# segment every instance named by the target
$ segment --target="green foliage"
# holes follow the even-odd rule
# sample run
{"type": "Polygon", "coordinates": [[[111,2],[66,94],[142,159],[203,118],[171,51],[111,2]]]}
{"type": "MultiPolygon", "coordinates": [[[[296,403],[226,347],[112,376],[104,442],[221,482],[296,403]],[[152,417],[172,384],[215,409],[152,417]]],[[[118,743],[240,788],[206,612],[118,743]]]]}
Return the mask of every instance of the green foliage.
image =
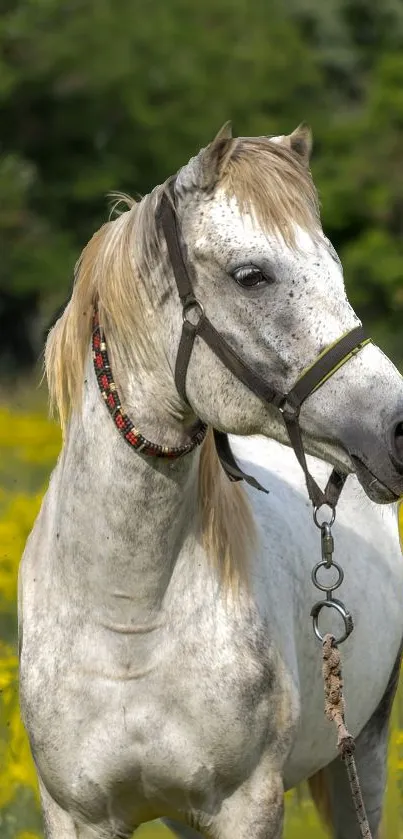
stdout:
{"type": "Polygon", "coordinates": [[[48,313],[63,300],[70,286],[74,262],[86,241],[106,217],[105,194],[118,189],[136,194],[150,190],[206,143],[228,117],[239,134],[285,133],[303,119],[312,122],[316,139],[313,171],[322,195],[324,224],[345,262],[347,287],[352,300],[376,336],[399,363],[403,360],[398,334],[403,298],[400,280],[403,196],[402,159],[403,103],[403,7],[400,0],[385,0],[380,5],[367,0],[292,0],[286,5],[277,0],[205,0],[199,4],[183,0],[74,0],[5,0],[0,19],[0,114],[2,133],[0,168],[0,287],[19,295],[30,290],[39,291],[42,308],[48,313]]]}

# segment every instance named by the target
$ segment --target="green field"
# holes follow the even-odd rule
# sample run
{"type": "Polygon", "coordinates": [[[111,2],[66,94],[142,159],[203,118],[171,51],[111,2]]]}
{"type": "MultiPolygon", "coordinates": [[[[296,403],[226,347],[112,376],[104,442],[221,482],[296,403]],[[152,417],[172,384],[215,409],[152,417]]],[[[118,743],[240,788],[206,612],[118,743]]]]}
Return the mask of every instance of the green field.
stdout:
{"type": "MultiPolygon", "coordinates": [[[[16,639],[16,581],[18,564],[26,539],[38,510],[48,477],[60,447],[60,433],[58,427],[46,419],[43,412],[33,413],[3,407],[0,411],[0,835],[1,839],[36,839],[40,835],[41,825],[36,794],[35,777],[28,746],[18,712],[16,639]]],[[[398,839],[403,836],[403,688],[401,688],[394,709],[389,758],[389,778],[385,814],[383,839],[398,839]]],[[[287,795],[285,839],[305,838],[322,839],[327,835],[320,826],[306,791],[302,790],[287,795]]],[[[162,839],[170,833],[157,822],[143,826],[137,835],[149,839],[162,839]]],[[[23,397],[18,404],[24,404],[23,397]]]]}

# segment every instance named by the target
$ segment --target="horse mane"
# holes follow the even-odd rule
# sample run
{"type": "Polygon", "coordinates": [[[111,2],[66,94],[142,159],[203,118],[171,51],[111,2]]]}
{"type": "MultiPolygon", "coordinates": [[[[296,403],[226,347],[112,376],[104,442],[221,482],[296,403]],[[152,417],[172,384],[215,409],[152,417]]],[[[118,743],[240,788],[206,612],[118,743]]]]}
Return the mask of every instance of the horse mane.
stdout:
{"type": "Polygon", "coordinates": [[[119,347],[136,346],[136,352],[132,362],[149,370],[158,369],[158,365],[164,363],[160,344],[155,337],[157,313],[146,278],[158,248],[158,240],[155,218],[156,192],[162,192],[162,186],[138,203],[128,196],[119,196],[118,203],[125,206],[126,210],[100,228],[85,247],[75,267],[72,295],[62,315],[48,334],[45,352],[45,366],[49,390],[51,410],[57,409],[63,432],[71,411],[80,407],[83,388],[84,373],[92,330],[92,322],[95,302],[97,302],[101,322],[108,337],[108,342],[119,357],[119,347]]]}
{"type": "MultiPolygon", "coordinates": [[[[57,409],[64,430],[71,412],[79,409],[83,390],[84,373],[89,351],[94,304],[97,300],[100,318],[114,356],[120,356],[126,346],[136,346],[136,353],[131,363],[151,372],[167,371],[166,362],[158,335],[158,314],[151,282],[152,268],[158,259],[159,245],[156,211],[166,184],[162,184],[138,203],[126,196],[119,196],[126,209],[100,228],[85,247],[75,267],[75,280],[71,298],[62,315],[49,333],[45,353],[45,364],[50,396],[50,406],[57,409]]],[[[313,233],[319,227],[316,193],[309,173],[288,150],[263,138],[237,140],[217,186],[238,199],[241,209],[252,212],[266,229],[278,232],[292,245],[295,222],[313,233]]],[[[199,492],[202,538],[207,553],[220,570],[222,577],[231,588],[245,574],[246,560],[252,546],[255,532],[253,519],[247,497],[241,485],[228,481],[219,461],[211,434],[208,434],[200,452],[199,492]]],[[[160,291],[164,278],[158,277],[160,291]]]]}
{"type": "Polygon", "coordinates": [[[314,239],[320,230],[319,203],[316,189],[309,170],[294,153],[283,144],[272,142],[265,137],[235,139],[233,149],[221,179],[221,186],[226,194],[235,198],[239,206],[241,213],[248,212],[256,218],[261,228],[271,233],[275,232],[281,236],[289,246],[295,248],[295,231],[296,225],[309,232],[314,239]]]}
{"type": "Polygon", "coordinates": [[[252,549],[257,543],[255,522],[247,495],[242,485],[229,480],[220,463],[216,449],[212,429],[209,429],[200,453],[199,476],[199,505],[203,546],[212,563],[218,567],[221,579],[225,587],[233,591],[238,589],[239,581],[247,582],[247,572],[252,549]]]}

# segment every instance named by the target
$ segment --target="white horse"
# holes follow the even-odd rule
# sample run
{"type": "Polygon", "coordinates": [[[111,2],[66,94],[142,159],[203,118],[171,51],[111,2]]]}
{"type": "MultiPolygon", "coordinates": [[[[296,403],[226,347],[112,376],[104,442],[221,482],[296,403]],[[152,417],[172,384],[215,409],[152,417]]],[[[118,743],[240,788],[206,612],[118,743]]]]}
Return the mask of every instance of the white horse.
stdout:
{"type": "MultiPolygon", "coordinates": [[[[320,644],[313,638],[310,610],[316,597],[309,573],[320,555],[302,471],[287,443],[281,412],[248,388],[197,336],[182,375],[186,394],[178,394],[174,374],[182,325],[182,309],[158,214],[165,184],[100,229],[83,252],[70,302],[49,336],[46,361],[50,390],[65,429],[65,443],[21,564],[19,602],[21,703],[39,779],[47,839],[127,838],[143,822],[164,816],[180,837],[200,834],[213,839],[278,839],[282,836],[283,791],[309,777],[330,814],[336,839],[353,839],[358,833],[333,728],[324,717],[320,644]],[[267,495],[228,480],[215,451],[212,435],[200,422],[228,434],[239,463],[271,492],[267,495]],[[93,334],[95,373],[89,345],[93,334]]],[[[309,172],[310,134],[301,127],[288,137],[231,139],[225,131],[178,172],[173,194],[187,268],[198,302],[184,317],[189,323],[204,312],[235,352],[266,381],[285,394],[323,350],[360,323],[346,298],[340,262],[321,229],[315,192],[309,172]]],[[[335,526],[336,556],[346,571],[341,595],[355,618],[355,631],[342,647],[349,730],[357,737],[357,761],[372,830],[377,832],[384,790],[388,718],[397,678],[403,627],[403,572],[394,507],[382,508],[373,502],[394,502],[403,492],[403,380],[391,362],[373,344],[367,344],[303,402],[300,418],[305,450],[323,460],[308,463],[322,483],[329,463],[350,476],[341,497],[335,526]]]]}

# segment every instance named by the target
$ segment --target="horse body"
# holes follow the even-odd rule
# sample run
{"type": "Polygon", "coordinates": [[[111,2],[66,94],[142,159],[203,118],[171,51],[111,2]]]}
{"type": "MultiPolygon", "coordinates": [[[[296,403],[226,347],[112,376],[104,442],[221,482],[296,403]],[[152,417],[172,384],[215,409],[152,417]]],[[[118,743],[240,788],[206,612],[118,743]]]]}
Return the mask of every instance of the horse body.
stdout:
{"type": "MultiPolygon", "coordinates": [[[[214,839],[280,839],[284,790],[327,766],[333,795],[345,795],[333,763],[336,753],[334,733],[324,717],[319,645],[313,639],[309,610],[315,598],[309,570],[319,557],[319,536],[311,518],[302,475],[292,453],[278,444],[287,440],[279,412],[250,391],[197,339],[188,362],[185,399],[178,394],[173,376],[182,321],[167,259],[155,221],[159,191],[99,232],[84,252],[71,302],[50,337],[47,356],[50,385],[65,419],[69,400],[72,406],[63,449],[21,564],[19,601],[21,706],[39,776],[47,839],[126,838],[143,821],[162,816],[187,824],[214,839]],[[127,410],[143,432],[163,446],[183,446],[193,439],[197,418],[230,434],[235,453],[271,492],[268,496],[251,491],[229,483],[220,465],[209,434],[202,446],[175,460],[131,451],[106,412],[88,352],[95,302],[110,342],[112,366],[127,410]]],[[[319,228],[309,176],[293,156],[265,139],[233,146],[235,178],[240,148],[246,159],[245,195],[252,182],[259,211],[256,219],[216,184],[223,159],[222,139],[181,170],[178,182],[179,214],[198,295],[217,328],[284,393],[324,347],[358,322],[346,299],[339,264],[319,228]],[[273,207],[263,187],[265,167],[268,185],[274,178],[273,207]]],[[[346,644],[344,670],[350,729],[357,737],[373,826],[378,826],[383,793],[387,721],[393,684],[392,673],[403,633],[403,572],[394,511],[379,509],[365,497],[355,478],[350,477],[338,509],[336,549],[347,575],[340,590],[357,624],[346,644]]],[[[368,496],[390,502],[403,491],[400,418],[403,414],[403,382],[392,364],[374,347],[366,346],[305,402],[300,418],[306,450],[349,472],[356,471],[368,496]]],[[[335,818],[337,839],[354,836],[350,814],[345,823],[335,818]]],[[[317,461],[314,466],[321,480],[327,467],[317,461]]]]}
{"type": "Polygon", "coordinates": [[[36,713],[32,742],[39,774],[59,805],[82,814],[91,824],[112,819],[112,824],[126,823],[129,829],[149,818],[183,812],[196,820],[198,810],[208,813],[226,793],[227,788],[245,781],[250,773],[275,748],[279,735],[288,749],[288,739],[298,717],[298,692],[271,636],[268,603],[262,612],[255,598],[243,596],[240,602],[224,602],[207,556],[189,529],[197,504],[197,454],[177,464],[156,469],[148,463],[127,462],[126,446],[119,440],[116,447],[99,409],[98,423],[84,403],[83,417],[91,416],[91,436],[106,454],[112,441],[111,463],[92,457],[90,439],[74,453],[78,433],[62,455],[20,570],[24,625],[21,648],[21,695],[28,728],[31,713],[36,713]],[[88,492],[88,481],[96,487],[101,498],[107,489],[114,523],[88,492]],[[152,523],[144,513],[150,479],[159,507],[152,523]],[[76,536],[67,568],[64,560],[72,519],[76,536]],[[276,684],[274,698],[267,686],[276,684]],[[109,466],[115,474],[112,487],[109,466]]]}
{"type": "MultiPolygon", "coordinates": [[[[96,385],[89,370],[90,393],[83,406],[83,420],[73,422],[69,444],[61,457],[22,565],[21,582],[24,625],[21,655],[21,693],[26,724],[35,713],[32,744],[40,777],[59,805],[93,823],[125,824],[128,831],[149,818],[180,815],[200,827],[223,802],[232,786],[241,786],[263,766],[267,785],[277,762],[284,763],[284,787],[294,786],[336,757],[335,735],[324,716],[319,644],[313,642],[309,608],[315,598],[309,571],[319,552],[318,532],[311,521],[302,475],[291,450],[262,438],[230,438],[237,457],[270,491],[269,496],[249,490],[260,538],[250,569],[252,588],[247,598],[223,600],[207,556],[187,527],[197,509],[197,454],[181,463],[158,468],[141,459],[128,460],[125,445],[104,422],[102,404],[95,413],[96,385]],[[158,504],[152,522],[144,513],[149,485],[158,504]],[[67,552],[73,520],[75,536],[73,553],[67,552]],[[104,452],[101,458],[94,458],[91,448],[104,452]],[[87,421],[90,430],[86,440],[82,433],[87,421]],[[98,503],[108,493],[108,506],[98,503]]],[[[394,511],[380,509],[367,500],[352,478],[339,508],[336,545],[347,574],[342,593],[357,623],[352,639],[345,645],[344,666],[350,731],[357,735],[377,707],[394,664],[403,632],[403,572],[394,511]]],[[[316,460],[315,473],[323,479],[327,467],[316,460]]]]}

